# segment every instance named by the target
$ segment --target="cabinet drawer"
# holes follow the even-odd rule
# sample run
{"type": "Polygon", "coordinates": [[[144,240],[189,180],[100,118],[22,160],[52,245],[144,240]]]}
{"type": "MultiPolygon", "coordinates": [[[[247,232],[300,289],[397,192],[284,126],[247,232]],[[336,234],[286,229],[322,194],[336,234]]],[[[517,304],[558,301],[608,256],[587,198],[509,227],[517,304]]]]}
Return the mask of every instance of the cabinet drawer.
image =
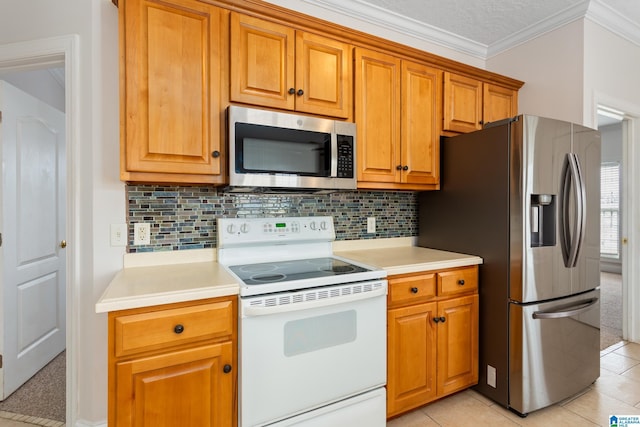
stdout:
{"type": "Polygon", "coordinates": [[[478,269],[477,265],[472,267],[464,268],[442,272],[438,273],[437,284],[438,282],[438,296],[459,294],[477,290],[478,284],[478,269]]]}
{"type": "Polygon", "coordinates": [[[114,332],[115,356],[118,357],[175,345],[180,345],[203,340],[232,336],[233,330],[233,301],[222,301],[213,303],[169,309],[158,311],[119,316],[114,319],[114,332]]]}
{"type": "Polygon", "coordinates": [[[436,293],[436,273],[426,273],[424,274],[395,277],[389,280],[389,305],[412,304],[435,297],[436,293]]]}

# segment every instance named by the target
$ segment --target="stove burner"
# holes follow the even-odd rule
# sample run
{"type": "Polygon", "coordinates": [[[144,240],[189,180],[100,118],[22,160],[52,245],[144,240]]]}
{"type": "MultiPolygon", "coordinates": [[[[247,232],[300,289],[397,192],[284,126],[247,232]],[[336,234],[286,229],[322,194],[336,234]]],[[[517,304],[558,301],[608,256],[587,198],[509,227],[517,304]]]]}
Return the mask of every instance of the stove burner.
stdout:
{"type": "Polygon", "coordinates": [[[272,271],[276,269],[278,265],[266,263],[261,264],[256,264],[244,265],[238,268],[240,272],[247,273],[262,273],[272,271]]]}
{"type": "Polygon", "coordinates": [[[277,273],[275,274],[259,275],[255,275],[251,276],[251,280],[253,280],[259,282],[276,282],[280,281],[285,278],[286,278],[286,275],[277,273]]]}
{"type": "Polygon", "coordinates": [[[338,273],[342,274],[349,273],[356,271],[356,267],[352,265],[335,265],[331,266],[331,265],[327,267],[321,267],[320,270],[330,272],[338,273]]]}

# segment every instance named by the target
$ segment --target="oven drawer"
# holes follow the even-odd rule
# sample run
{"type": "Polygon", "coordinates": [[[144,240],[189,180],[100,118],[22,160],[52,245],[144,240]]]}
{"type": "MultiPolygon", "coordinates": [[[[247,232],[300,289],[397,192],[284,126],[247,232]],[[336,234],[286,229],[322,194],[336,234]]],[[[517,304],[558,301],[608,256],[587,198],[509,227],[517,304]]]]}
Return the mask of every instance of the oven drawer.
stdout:
{"type": "Polygon", "coordinates": [[[478,286],[478,266],[472,266],[438,273],[437,284],[438,282],[438,295],[441,296],[455,295],[477,290],[478,286]]]}
{"type": "Polygon", "coordinates": [[[124,356],[174,345],[182,345],[203,340],[213,339],[233,335],[233,301],[222,301],[213,303],[187,306],[178,308],[119,316],[114,319],[114,349],[116,357],[124,356]]]}
{"type": "Polygon", "coordinates": [[[405,276],[398,276],[389,280],[389,305],[391,306],[418,303],[435,297],[436,293],[436,273],[426,273],[424,274],[413,274],[405,276]]]}

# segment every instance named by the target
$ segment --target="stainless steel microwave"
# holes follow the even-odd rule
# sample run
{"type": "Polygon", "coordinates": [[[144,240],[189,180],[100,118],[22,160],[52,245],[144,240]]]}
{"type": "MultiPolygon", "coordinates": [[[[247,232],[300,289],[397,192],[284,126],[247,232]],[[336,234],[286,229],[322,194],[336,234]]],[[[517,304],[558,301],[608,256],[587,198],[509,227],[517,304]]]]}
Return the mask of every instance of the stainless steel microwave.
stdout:
{"type": "Polygon", "coordinates": [[[229,159],[229,174],[230,186],[248,189],[253,188],[324,190],[356,189],[356,125],[353,123],[286,113],[234,106],[229,106],[228,111],[229,159]]]}

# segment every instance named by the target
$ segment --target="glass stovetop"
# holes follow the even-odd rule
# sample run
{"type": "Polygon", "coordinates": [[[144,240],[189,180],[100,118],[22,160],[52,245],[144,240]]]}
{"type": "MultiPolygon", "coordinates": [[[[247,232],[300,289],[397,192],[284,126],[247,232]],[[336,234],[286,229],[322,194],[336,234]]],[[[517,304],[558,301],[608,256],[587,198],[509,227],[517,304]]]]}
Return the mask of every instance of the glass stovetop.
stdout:
{"type": "Polygon", "coordinates": [[[284,261],[228,266],[246,285],[257,285],[332,276],[371,271],[365,268],[331,257],[284,261]]]}

